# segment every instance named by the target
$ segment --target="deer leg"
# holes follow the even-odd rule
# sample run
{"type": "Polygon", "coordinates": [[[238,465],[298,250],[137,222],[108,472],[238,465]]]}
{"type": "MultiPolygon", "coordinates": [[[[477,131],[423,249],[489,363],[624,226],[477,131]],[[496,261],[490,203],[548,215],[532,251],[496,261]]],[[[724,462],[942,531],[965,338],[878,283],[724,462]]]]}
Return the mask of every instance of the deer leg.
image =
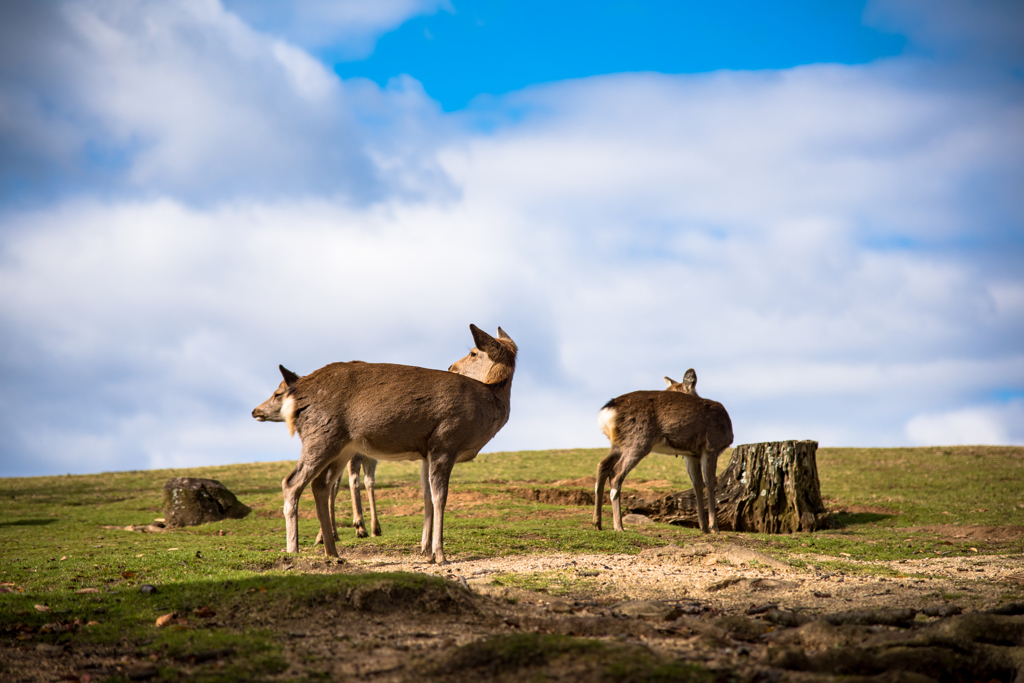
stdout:
{"type": "Polygon", "coordinates": [[[320,523],[325,552],[328,557],[338,557],[334,536],[333,519],[330,513],[330,501],[341,467],[340,462],[332,468],[326,468],[311,480],[311,488],[316,506],[317,516],[320,523]]]}
{"type": "Polygon", "coordinates": [[[349,485],[351,497],[353,514],[353,520],[352,525],[356,530],[356,534],[358,538],[364,538],[368,536],[364,523],[362,510],[359,478],[360,468],[364,462],[364,457],[358,454],[349,461],[348,468],[349,485]]]}
{"type": "Polygon", "coordinates": [[[701,460],[696,457],[690,456],[685,456],[686,460],[688,473],[694,488],[699,526],[702,532],[708,533],[708,525],[707,514],[704,503],[704,481],[701,470],[701,460]]]}
{"type": "Polygon", "coordinates": [[[338,493],[341,477],[341,472],[340,469],[332,473],[333,477],[333,482],[331,486],[330,505],[330,511],[332,535],[336,542],[338,538],[336,519],[336,498],[338,493]]]}
{"type": "Polygon", "coordinates": [[[371,517],[371,534],[376,537],[382,536],[382,531],[378,519],[375,498],[375,473],[377,462],[375,459],[364,457],[363,467],[365,472],[364,479],[364,484],[367,491],[371,517]]]}
{"type": "Polygon", "coordinates": [[[613,527],[615,531],[623,531],[621,508],[621,486],[629,472],[646,456],[649,450],[627,450],[620,458],[615,469],[615,473],[609,482],[610,488],[610,497],[612,505],[613,527]]]}
{"type": "Polygon", "coordinates": [[[450,475],[456,460],[455,456],[442,455],[429,460],[429,482],[434,511],[432,537],[432,560],[439,565],[444,565],[448,564],[443,551],[443,521],[449,483],[450,475]]]}
{"type": "Polygon", "coordinates": [[[429,479],[429,462],[425,459],[421,461],[421,486],[424,504],[424,520],[421,541],[421,554],[428,557],[431,553],[432,541],[432,534],[434,511],[433,501],[429,479]]]}
{"type": "MultiPolygon", "coordinates": [[[[338,491],[340,479],[340,471],[335,471],[338,469],[333,466],[329,468],[331,472],[329,481],[332,481],[329,509],[333,536],[336,542],[338,539],[336,521],[336,509],[335,501],[338,491]]],[[[315,546],[323,542],[323,531],[318,529],[318,533],[313,545],[315,546]]]]}
{"type": "Polygon", "coordinates": [[[716,510],[716,496],[717,478],[716,471],[719,454],[712,451],[705,451],[702,455],[701,460],[701,464],[705,486],[707,491],[708,511],[710,531],[713,533],[719,533],[716,510]]]}
{"type": "Polygon", "coordinates": [[[621,453],[617,447],[613,446],[608,454],[599,464],[597,471],[597,481],[595,487],[595,505],[593,519],[593,525],[598,530],[602,530],[602,523],[603,501],[605,481],[611,477],[619,460],[621,453]]]}
{"type": "MultiPolygon", "coordinates": [[[[304,446],[302,455],[298,463],[291,473],[282,480],[282,489],[284,501],[283,510],[286,528],[286,552],[293,553],[298,553],[298,505],[301,494],[305,488],[316,476],[324,473],[331,463],[317,453],[306,450],[304,446]]],[[[320,511],[318,507],[318,516],[323,530],[326,519],[320,516],[320,511]]]]}

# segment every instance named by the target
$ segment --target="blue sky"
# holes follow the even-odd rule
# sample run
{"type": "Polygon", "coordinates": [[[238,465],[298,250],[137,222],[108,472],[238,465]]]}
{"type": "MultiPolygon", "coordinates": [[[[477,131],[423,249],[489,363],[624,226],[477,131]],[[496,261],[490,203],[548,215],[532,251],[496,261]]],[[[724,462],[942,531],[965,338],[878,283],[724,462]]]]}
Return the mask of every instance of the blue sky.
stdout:
{"type": "Polygon", "coordinates": [[[365,76],[382,86],[397,73],[407,73],[422,83],[426,93],[448,111],[462,109],[478,94],[501,95],[540,83],[626,72],[694,73],[728,69],[779,69],[820,62],[856,64],[899,54],[906,43],[901,36],[866,27],[862,22],[863,2],[722,3],[629,2],[617,1],[585,4],[538,2],[453,2],[449,8],[416,17],[381,37],[371,54],[359,59],[323,51],[341,77],[365,76]]]}
{"type": "Polygon", "coordinates": [[[722,401],[733,418],[737,443],[798,437],[834,446],[1024,443],[1024,30],[1021,3],[882,0],[865,3],[520,3],[381,0],[374,2],[179,0],[157,3],[67,0],[0,6],[0,477],[295,459],[299,448],[280,425],[257,424],[248,413],[276,386],[278,362],[302,374],[333,361],[355,358],[445,368],[471,345],[468,324],[505,329],[521,347],[510,421],[487,450],[603,446],[595,415],[607,399],[697,369],[701,394],[722,401]]]}

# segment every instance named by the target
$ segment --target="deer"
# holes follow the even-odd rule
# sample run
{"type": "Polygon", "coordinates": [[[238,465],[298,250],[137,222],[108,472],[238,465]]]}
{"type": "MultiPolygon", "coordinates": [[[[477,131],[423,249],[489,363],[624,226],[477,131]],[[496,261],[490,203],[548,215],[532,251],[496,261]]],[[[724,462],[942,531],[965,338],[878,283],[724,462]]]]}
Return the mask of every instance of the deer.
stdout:
{"type": "MultiPolygon", "coordinates": [[[[366,531],[361,500],[359,478],[360,470],[365,471],[364,482],[367,491],[371,517],[371,532],[374,537],[382,536],[382,530],[377,517],[375,495],[375,476],[377,461],[361,454],[356,453],[348,463],[347,467],[353,514],[353,527],[358,538],[366,538],[371,535],[366,531]]],[[[282,402],[283,392],[281,385],[273,397],[275,405],[270,407],[267,402],[255,409],[252,414],[259,421],[284,422],[278,403],[282,402]]],[[[329,507],[332,530],[335,541],[339,540],[335,515],[335,504],[340,482],[340,476],[333,485],[329,507]]],[[[322,543],[323,535],[319,532],[313,546],[322,543]]],[[[351,361],[358,364],[363,361],[351,361]]]]}
{"type": "Polygon", "coordinates": [[[327,557],[339,557],[331,529],[330,499],[334,483],[357,452],[381,461],[420,461],[424,504],[424,521],[420,551],[434,563],[448,564],[443,548],[443,522],[451,471],[457,462],[470,462],[497,433],[509,418],[511,387],[518,347],[500,327],[494,338],[473,324],[469,327],[476,346],[446,371],[394,364],[350,362],[333,363],[301,377],[279,365],[283,380],[274,393],[251,413],[258,420],[283,419],[292,435],[298,432],[302,446],[297,466],[282,481],[287,553],[298,553],[298,499],[308,484],[312,491],[327,557]]]}
{"type": "MultiPolygon", "coordinates": [[[[382,529],[377,516],[375,496],[375,477],[377,460],[357,452],[349,462],[347,468],[353,516],[352,526],[356,531],[357,538],[378,537],[382,536],[382,529]],[[371,518],[371,529],[368,534],[364,521],[359,479],[360,469],[364,472],[363,485],[366,489],[371,518]]],[[[335,511],[336,507],[336,499],[340,486],[340,476],[333,485],[329,508],[334,540],[339,541],[335,511]]],[[[267,421],[285,421],[278,410],[262,415],[256,419],[267,421]]],[[[475,379],[483,380],[486,370],[470,369],[481,376],[475,379]]],[[[322,530],[317,536],[313,544],[315,546],[323,542],[322,530]]],[[[448,371],[456,372],[451,365],[448,371]]]]}
{"type": "Polygon", "coordinates": [[[609,483],[614,531],[623,531],[621,509],[621,487],[626,476],[645,457],[652,452],[685,457],[689,476],[694,487],[699,525],[702,533],[719,532],[716,510],[716,472],[718,457],[732,442],[734,437],[730,418],[725,408],[718,402],[702,398],[696,392],[697,375],[692,368],[685,373],[682,383],[665,376],[666,389],[662,391],[636,391],[614,398],[604,405],[599,413],[599,426],[611,443],[609,454],[598,464],[593,523],[596,529],[602,530],[602,507],[605,482],[609,483]],[[707,510],[704,503],[705,487],[707,491],[707,510]]]}

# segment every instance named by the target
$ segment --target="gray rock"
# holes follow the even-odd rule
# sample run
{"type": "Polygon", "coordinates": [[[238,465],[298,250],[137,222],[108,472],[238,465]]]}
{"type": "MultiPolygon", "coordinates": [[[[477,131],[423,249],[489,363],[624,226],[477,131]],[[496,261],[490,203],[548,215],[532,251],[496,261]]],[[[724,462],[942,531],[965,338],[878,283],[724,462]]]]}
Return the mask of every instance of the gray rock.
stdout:
{"type": "Polygon", "coordinates": [[[631,513],[623,516],[622,520],[623,524],[644,525],[652,525],[656,523],[647,516],[639,514],[631,513]]]}
{"type": "Polygon", "coordinates": [[[181,527],[198,525],[230,518],[240,519],[246,516],[252,510],[243,504],[225,487],[219,481],[199,478],[172,478],[164,485],[164,512],[165,522],[168,527],[181,527]]]}

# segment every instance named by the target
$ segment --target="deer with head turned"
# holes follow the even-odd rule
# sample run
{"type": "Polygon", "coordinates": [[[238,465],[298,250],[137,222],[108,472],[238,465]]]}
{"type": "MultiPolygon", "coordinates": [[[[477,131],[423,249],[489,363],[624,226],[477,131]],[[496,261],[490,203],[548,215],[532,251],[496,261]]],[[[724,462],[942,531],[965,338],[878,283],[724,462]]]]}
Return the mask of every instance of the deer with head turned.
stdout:
{"type": "Polygon", "coordinates": [[[476,345],[469,354],[452,365],[449,372],[403,365],[368,363],[332,363],[302,378],[281,367],[283,381],[271,398],[252,412],[257,419],[276,412],[302,441],[302,453],[294,470],[282,481],[288,553],[298,551],[297,504],[304,487],[311,485],[327,556],[337,557],[329,508],[332,485],[356,452],[380,460],[420,460],[424,500],[424,524],[420,550],[438,564],[447,564],[443,549],[443,519],[451,471],[456,463],[472,460],[508,420],[517,346],[499,327],[496,339],[473,325],[469,326],[476,345]]]}
{"type": "Polygon", "coordinates": [[[621,488],[626,475],[650,452],[684,456],[696,496],[699,525],[703,532],[719,532],[715,502],[717,461],[721,452],[731,444],[734,438],[729,415],[720,403],[699,397],[696,392],[696,373],[690,368],[678,384],[666,376],[667,389],[663,391],[638,391],[625,394],[609,401],[599,412],[599,426],[611,443],[610,453],[598,465],[593,525],[600,530],[602,526],[602,507],[605,481],[609,482],[614,531],[623,531],[621,509],[621,488]],[[707,511],[704,502],[705,487],[707,491],[707,511]]]}

